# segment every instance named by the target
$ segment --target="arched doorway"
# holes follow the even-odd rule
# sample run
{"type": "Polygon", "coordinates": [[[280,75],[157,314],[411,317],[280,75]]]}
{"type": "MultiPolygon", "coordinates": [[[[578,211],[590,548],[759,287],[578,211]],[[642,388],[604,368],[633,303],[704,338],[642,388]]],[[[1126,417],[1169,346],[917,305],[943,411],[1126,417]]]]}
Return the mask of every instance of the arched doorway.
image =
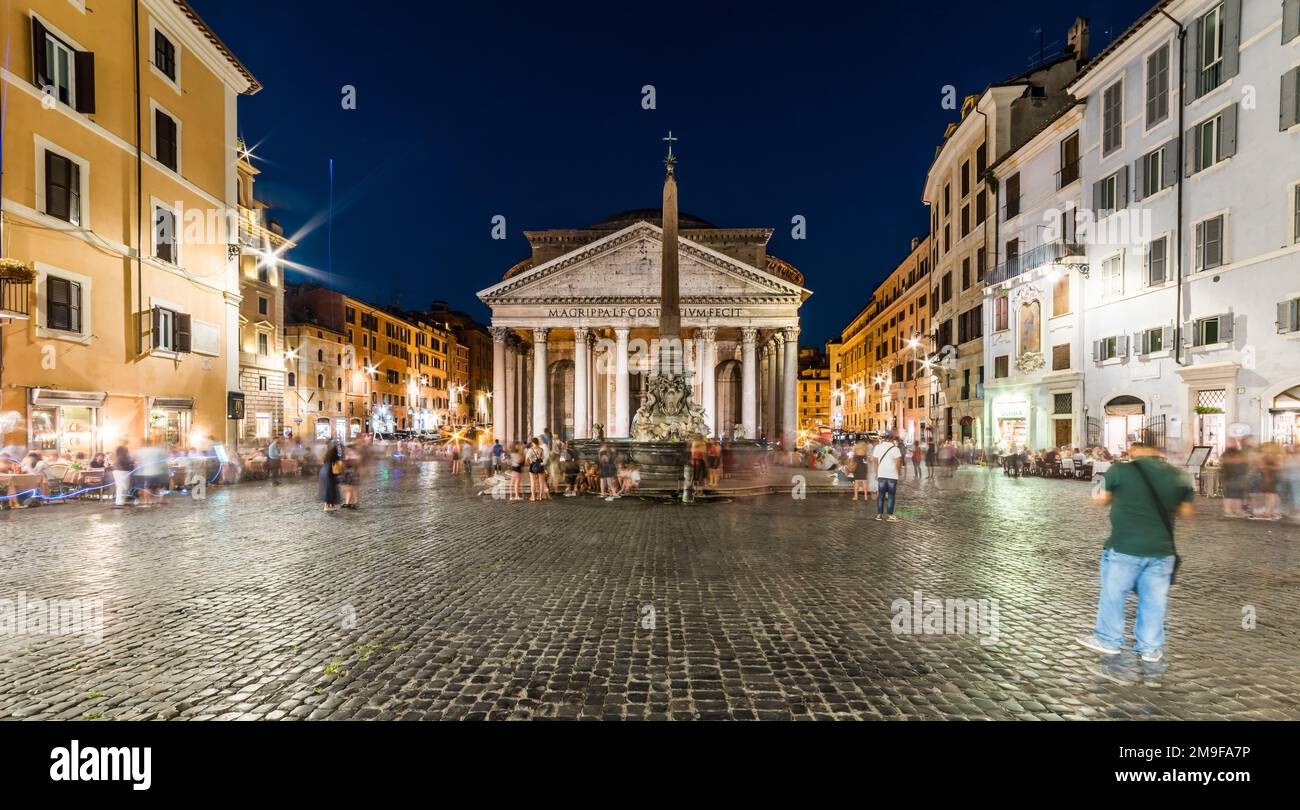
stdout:
{"type": "Polygon", "coordinates": [[[742,421],[742,365],[738,360],[728,359],[717,365],[715,371],[716,435],[734,438],[735,426],[742,421]]]}
{"type": "Polygon", "coordinates": [[[554,434],[567,441],[574,436],[574,426],[575,366],[573,360],[563,359],[551,364],[548,375],[549,387],[547,393],[548,416],[546,425],[538,426],[538,434],[548,426],[554,434]]]}
{"type": "Polygon", "coordinates": [[[1272,440],[1289,448],[1300,445],[1300,385],[1296,385],[1280,393],[1273,398],[1270,409],[1270,433],[1272,440]]]}
{"type": "Polygon", "coordinates": [[[1112,454],[1122,454],[1130,444],[1141,440],[1146,412],[1145,403],[1139,398],[1129,395],[1121,395],[1113,398],[1104,404],[1103,440],[1106,447],[1112,454]]]}

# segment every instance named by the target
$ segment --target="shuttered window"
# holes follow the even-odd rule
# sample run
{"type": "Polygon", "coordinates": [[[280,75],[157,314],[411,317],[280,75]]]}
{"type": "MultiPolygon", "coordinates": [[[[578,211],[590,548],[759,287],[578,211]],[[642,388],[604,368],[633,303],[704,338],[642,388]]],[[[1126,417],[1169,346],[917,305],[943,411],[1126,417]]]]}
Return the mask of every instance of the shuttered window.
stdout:
{"type": "Polygon", "coordinates": [[[1223,236],[1224,219],[1222,214],[1196,223],[1194,230],[1194,256],[1193,267],[1197,272],[1219,267],[1224,263],[1223,236]]]}
{"type": "Polygon", "coordinates": [[[1167,43],[1146,57],[1146,128],[1150,128],[1167,118],[1169,114],[1170,66],[1170,47],[1167,43]]]}
{"type": "Polygon", "coordinates": [[[81,213],[80,166],[65,156],[46,150],[45,155],[45,213],[74,225],[81,225],[81,213]]]}
{"type": "Polygon", "coordinates": [[[46,324],[46,328],[77,333],[82,332],[82,284],[66,279],[50,276],[46,280],[46,324]]]}
{"type": "Polygon", "coordinates": [[[1123,82],[1121,79],[1103,91],[1102,108],[1102,155],[1107,156],[1122,146],[1123,119],[1123,82]]]}
{"type": "Polygon", "coordinates": [[[155,158],[166,167],[174,171],[178,168],[178,152],[177,125],[175,120],[161,110],[155,110],[155,145],[156,151],[155,158]]]}
{"type": "Polygon", "coordinates": [[[174,264],[178,262],[178,256],[176,234],[176,218],[174,212],[158,205],[155,209],[155,256],[163,261],[174,264]]]}
{"type": "Polygon", "coordinates": [[[154,30],[154,65],[165,75],[174,82],[176,78],[176,52],[175,45],[159,30],[154,30]]]}
{"type": "Polygon", "coordinates": [[[1161,285],[1168,279],[1168,237],[1162,236],[1150,242],[1147,249],[1147,277],[1148,285],[1161,285]]]}

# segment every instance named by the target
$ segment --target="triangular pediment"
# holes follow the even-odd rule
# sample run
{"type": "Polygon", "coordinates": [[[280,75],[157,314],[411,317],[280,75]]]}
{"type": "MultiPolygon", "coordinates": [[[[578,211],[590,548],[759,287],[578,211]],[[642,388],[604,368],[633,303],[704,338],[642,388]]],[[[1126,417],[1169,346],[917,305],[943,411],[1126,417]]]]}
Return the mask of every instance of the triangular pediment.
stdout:
{"type": "MultiPolygon", "coordinates": [[[[556,303],[589,301],[656,302],[660,299],[663,240],[663,229],[644,220],[510,278],[477,294],[484,303],[556,303]]],[[[796,285],[678,235],[680,298],[685,301],[784,302],[800,303],[808,292],[796,285]]]]}

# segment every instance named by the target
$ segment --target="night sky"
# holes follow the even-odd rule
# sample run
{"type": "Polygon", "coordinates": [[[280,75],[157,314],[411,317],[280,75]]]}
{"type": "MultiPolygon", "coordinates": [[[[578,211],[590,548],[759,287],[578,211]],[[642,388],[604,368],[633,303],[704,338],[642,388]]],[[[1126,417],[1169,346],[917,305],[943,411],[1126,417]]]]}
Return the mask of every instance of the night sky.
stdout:
{"type": "Polygon", "coordinates": [[[240,101],[240,128],[261,170],[256,191],[299,246],[289,258],[302,266],[289,280],[310,278],[381,304],[421,308],[441,298],[487,322],[489,312],[473,296],[530,253],[522,230],[587,226],[619,211],[660,205],[665,132],[675,133],[682,209],[724,227],[772,227],[769,251],[800,268],[813,295],[804,306],[802,344],[815,345],[834,335],[862,307],[875,284],[907,254],[911,237],[925,234],[928,214],[920,199],[926,171],[945,126],[959,115],[940,106],[942,86],[955,85],[959,98],[1022,71],[1038,58],[1040,27],[1048,55],[1060,52],[1068,26],[1079,13],[1090,19],[1093,55],[1140,16],[1153,0],[1087,0],[1071,3],[1007,0],[997,3],[869,3],[850,12],[838,6],[738,4],[716,12],[696,3],[456,4],[190,0],[265,87],[240,101]],[[330,159],[334,161],[334,232],[327,227],[330,159]],[[807,217],[807,239],[791,239],[791,217],[807,217]],[[491,239],[491,219],[505,216],[508,239],[491,239]],[[356,110],[342,109],[343,85],[356,87],[356,110]],[[655,86],[656,110],[642,109],[642,86],[655,86]]]}

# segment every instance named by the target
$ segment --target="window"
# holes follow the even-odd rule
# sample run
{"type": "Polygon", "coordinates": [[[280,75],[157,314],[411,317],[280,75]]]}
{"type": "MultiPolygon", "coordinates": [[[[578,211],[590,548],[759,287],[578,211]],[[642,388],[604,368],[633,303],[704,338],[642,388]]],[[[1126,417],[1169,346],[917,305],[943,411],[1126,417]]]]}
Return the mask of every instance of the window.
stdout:
{"type": "MultiPolygon", "coordinates": [[[[1296,66],[1281,76],[1280,106],[1280,130],[1285,132],[1300,123],[1300,66],[1296,66]]],[[[1295,13],[1297,18],[1296,26],[1300,28],[1300,0],[1295,0],[1298,8],[1295,13]]]]}
{"type": "Polygon", "coordinates": [[[981,192],[976,195],[975,202],[975,221],[977,225],[982,224],[987,217],[987,197],[985,193],[981,192]]]}
{"type": "Polygon", "coordinates": [[[962,162],[960,177],[960,196],[964,198],[970,195],[970,163],[969,160],[962,162]]]}
{"type": "Polygon", "coordinates": [[[1163,162],[1164,152],[1161,148],[1145,155],[1139,160],[1140,168],[1140,199],[1153,196],[1163,189],[1164,173],[1164,167],[1163,162]]]}
{"type": "Polygon", "coordinates": [[[1146,57],[1146,95],[1145,124],[1147,129],[1166,119],[1169,114],[1170,64],[1170,47],[1167,43],[1146,57]]]}
{"type": "Polygon", "coordinates": [[[154,108],[154,118],[155,158],[162,164],[173,171],[177,171],[179,154],[178,141],[178,126],[176,120],[160,109],[154,108]]]}
{"type": "Polygon", "coordinates": [[[1146,278],[1148,286],[1155,286],[1165,283],[1169,277],[1168,236],[1160,236],[1148,243],[1145,255],[1146,265],[1146,278]]]}
{"type": "Polygon", "coordinates": [[[996,379],[1005,378],[1009,376],[1009,355],[1000,355],[995,357],[994,370],[996,379]]]}
{"type": "Polygon", "coordinates": [[[258,333],[258,354],[263,355],[269,355],[269,341],[267,333],[258,333]]]}
{"type": "Polygon", "coordinates": [[[951,214],[951,189],[950,184],[945,184],[944,189],[944,216],[948,218],[951,214]]]}
{"type": "Polygon", "coordinates": [[[1297,183],[1292,190],[1292,202],[1293,212],[1292,214],[1293,224],[1292,238],[1294,243],[1300,243],[1300,183],[1297,183]]]}
{"type": "Polygon", "coordinates": [[[1062,188],[1079,179],[1080,174],[1079,169],[1079,133],[1075,132],[1066,137],[1060,144],[1060,158],[1059,187],[1062,188]]]}
{"type": "Polygon", "coordinates": [[[1223,230],[1224,218],[1221,214],[1194,224],[1193,252],[1193,271],[1203,271],[1221,266],[1224,262],[1223,230]]]}
{"type": "Polygon", "coordinates": [[[154,29],[154,65],[168,78],[174,82],[176,78],[176,51],[175,46],[160,30],[154,29]]]}
{"type": "Polygon", "coordinates": [[[984,247],[979,247],[976,252],[976,276],[977,280],[982,282],[984,280],[986,267],[986,253],[984,247]]]}
{"type": "Polygon", "coordinates": [[[1195,171],[1201,171],[1219,162],[1222,156],[1223,118],[1221,113],[1193,127],[1193,141],[1195,148],[1194,163],[1195,171]]]}
{"type": "Polygon", "coordinates": [[[1052,368],[1054,371],[1067,370],[1071,368],[1071,347],[1069,343],[1054,345],[1052,349],[1052,368]]]}
{"type": "Polygon", "coordinates": [[[1277,309],[1277,332],[1282,333],[1289,333],[1300,331],[1300,298],[1278,302],[1277,309]]]}
{"type": "Polygon", "coordinates": [[[1127,205],[1121,205],[1121,195],[1120,172],[1117,172],[1095,183],[1094,198],[1094,205],[1098,218],[1106,216],[1127,205]]]}
{"type": "Polygon", "coordinates": [[[157,259],[173,264],[178,264],[178,248],[176,236],[176,216],[173,211],[165,207],[156,205],[154,219],[155,227],[154,240],[154,254],[157,259]]]}
{"type": "Polygon", "coordinates": [[[1019,240],[1016,238],[1007,241],[1005,250],[1006,256],[1006,277],[1010,278],[1020,273],[1019,260],[1019,240]]]}
{"type": "Polygon", "coordinates": [[[994,300],[994,331],[1006,331],[1009,327],[1009,300],[1007,296],[1003,295],[997,295],[994,300]]]}
{"type": "Polygon", "coordinates": [[[296,374],[293,372],[289,372],[287,376],[287,386],[291,388],[296,387],[296,374]]]}
{"type": "Polygon", "coordinates": [[[72,46],[47,29],[42,22],[33,16],[32,23],[33,81],[43,94],[71,107],[79,112],[94,114],[95,108],[94,53],[74,50],[72,46]]]}
{"type": "Polygon", "coordinates": [[[970,262],[969,257],[962,259],[962,289],[963,291],[969,288],[971,283],[970,262]]]}
{"type": "Polygon", "coordinates": [[[964,237],[970,233],[970,204],[962,205],[960,216],[961,230],[961,236],[964,237]]]}
{"type": "Polygon", "coordinates": [[[258,378],[258,391],[268,391],[268,381],[266,376],[260,375],[258,378]]]}
{"type": "Polygon", "coordinates": [[[977,181],[982,178],[987,169],[987,147],[985,143],[981,143],[976,150],[976,167],[977,181]]]}
{"type": "Polygon", "coordinates": [[[1196,44],[1199,56],[1196,84],[1197,96],[1203,95],[1219,86],[1223,82],[1224,8],[1221,3],[1199,19],[1197,23],[1197,40],[1196,44]]]}
{"type": "Polygon", "coordinates": [[[1122,253],[1107,258],[1103,261],[1102,268],[1103,296],[1109,297],[1122,295],[1124,290],[1123,279],[1123,257],[1122,253]]]}
{"type": "Polygon", "coordinates": [[[1128,351],[1128,336],[1111,336],[1093,342],[1093,355],[1095,363],[1114,359],[1127,357],[1128,351]]]}
{"type": "Polygon", "coordinates": [[[1070,277],[1067,273],[1063,273],[1052,283],[1053,315],[1057,316],[1065,314],[1070,311],[1070,277]]]}
{"type": "Polygon", "coordinates": [[[46,280],[46,328],[80,334],[82,330],[82,286],[77,282],[49,275],[46,280]]]}
{"type": "Polygon", "coordinates": [[[1146,356],[1171,349],[1173,341],[1173,327],[1158,327],[1140,331],[1135,337],[1137,355],[1146,356]]]}
{"type": "Polygon", "coordinates": [[[1020,175],[1017,173],[1007,178],[1005,192],[1007,197],[1006,208],[1006,218],[1011,219],[1019,214],[1020,202],[1020,175]]]}
{"type": "Polygon", "coordinates": [[[941,284],[941,298],[943,303],[947,303],[951,299],[952,293],[952,275],[950,271],[943,276],[941,284]]]}
{"type": "Polygon", "coordinates": [[[943,230],[943,244],[945,253],[951,249],[950,230],[950,224],[945,224],[943,230]]]}
{"type": "Polygon", "coordinates": [[[1102,142],[1102,148],[1101,152],[1103,157],[1112,153],[1122,146],[1123,122],[1123,81],[1119,80],[1103,91],[1101,116],[1102,142]]]}
{"type": "Polygon", "coordinates": [[[1233,316],[1229,314],[1223,314],[1194,320],[1191,325],[1190,333],[1192,337],[1192,345],[1196,347],[1211,346],[1216,344],[1233,342],[1233,316]]]}
{"type": "Polygon", "coordinates": [[[44,170],[45,213],[76,226],[81,226],[81,166],[66,156],[46,150],[44,170]]]}
{"type": "Polygon", "coordinates": [[[263,296],[259,296],[258,301],[258,311],[259,315],[267,315],[269,310],[269,300],[263,296]]]}
{"type": "Polygon", "coordinates": [[[151,345],[154,350],[182,353],[189,353],[191,349],[192,324],[190,315],[164,306],[154,306],[151,312],[151,345]]]}

